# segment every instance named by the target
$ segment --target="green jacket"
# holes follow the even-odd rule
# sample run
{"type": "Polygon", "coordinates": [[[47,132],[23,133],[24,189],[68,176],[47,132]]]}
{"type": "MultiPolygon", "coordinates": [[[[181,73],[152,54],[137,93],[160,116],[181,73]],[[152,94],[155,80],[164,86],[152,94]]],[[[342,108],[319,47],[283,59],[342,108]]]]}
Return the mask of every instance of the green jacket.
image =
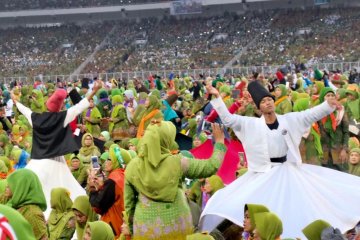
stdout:
{"type": "MultiPolygon", "coordinates": [[[[87,132],[92,134],[96,138],[100,136],[101,132],[100,124],[102,116],[101,116],[100,112],[97,107],[95,107],[90,110],[90,121],[86,121],[85,125],[86,125],[87,132]]],[[[85,120],[85,118],[88,110],[86,110],[83,112],[83,116],[85,120]]]]}
{"type": "Polygon", "coordinates": [[[48,235],[47,227],[44,215],[42,211],[39,206],[35,205],[26,205],[22,207],[18,209],[17,209],[23,216],[31,225],[36,239],[42,239],[43,237],[48,235]]]}
{"type": "Polygon", "coordinates": [[[291,100],[286,99],[280,103],[276,106],[275,111],[276,113],[282,115],[287,113],[292,112],[292,105],[290,101],[291,100]]]}
{"type": "Polygon", "coordinates": [[[345,112],[343,117],[339,125],[337,126],[335,131],[329,130],[325,128],[323,123],[320,123],[321,140],[322,144],[323,147],[332,148],[342,148],[347,149],[348,147],[349,135],[349,121],[347,113],[345,112]]]}

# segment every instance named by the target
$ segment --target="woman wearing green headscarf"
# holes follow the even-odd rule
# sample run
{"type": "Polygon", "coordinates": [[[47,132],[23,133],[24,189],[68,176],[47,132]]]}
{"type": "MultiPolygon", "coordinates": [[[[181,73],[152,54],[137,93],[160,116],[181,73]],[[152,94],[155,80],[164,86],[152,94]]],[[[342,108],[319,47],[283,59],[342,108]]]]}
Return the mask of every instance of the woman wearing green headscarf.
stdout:
{"type": "Polygon", "coordinates": [[[30,153],[31,152],[32,144],[32,134],[29,130],[26,125],[19,125],[15,124],[12,129],[12,142],[20,147],[26,150],[30,153]]]}
{"type": "Polygon", "coordinates": [[[150,95],[155,96],[160,100],[161,98],[161,94],[159,90],[155,89],[150,93],[150,95]]]}
{"type": "Polygon", "coordinates": [[[161,110],[161,103],[157,97],[150,95],[146,100],[145,104],[145,108],[146,108],[142,115],[139,125],[138,124],[137,138],[141,138],[143,135],[145,130],[150,123],[153,119],[160,120],[161,120],[163,116],[161,110]]]}
{"type": "Polygon", "coordinates": [[[7,181],[6,179],[8,175],[9,170],[4,161],[0,160],[0,195],[2,195],[5,191],[7,185],[7,181]]]}
{"type": "Polygon", "coordinates": [[[305,227],[302,231],[308,240],[322,240],[321,238],[321,234],[323,230],[331,226],[329,223],[323,220],[316,220],[305,227]]]}
{"type": "Polygon", "coordinates": [[[98,94],[99,98],[99,102],[96,107],[99,111],[101,116],[104,118],[110,117],[110,113],[112,108],[112,105],[109,99],[107,91],[103,89],[104,90],[100,90],[98,94]]]}
{"type": "Polygon", "coordinates": [[[194,148],[198,147],[203,144],[203,143],[207,141],[208,138],[205,132],[201,132],[200,134],[196,134],[193,136],[193,140],[192,147],[194,148]]]}
{"type": "Polygon", "coordinates": [[[219,92],[221,96],[222,97],[225,104],[228,108],[233,104],[233,99],[231,97],[231,87],[227,85],[224,85],[219,88],[219,92]]]}
{"type": "Polygon", "coordinates": [[[145,105],[145,101],[144,104],[138,104],[134,112],[131,114],[132,122],[137,126],[139,125],[143,115],[146,109],[145,105]]]}
{"type": "Polygon", "coordinates": [[[148,96],[148,94],[144,92],[140,92],[139,94],[138,101],[138,106],[142,104],[145,104],[145,102],[148,96]]]}
{"type": "Polygon", "coordinates": [[[83,119],[84,119],[87,132],[91,134],[95,137],[98,138],[100,135],[101,131],[100,124],[102,116],[100,112],[96,106],[94,105],[94,101],[95,100],[91,99],[89,108],[85,111],[83,113],[83,119]]]}
{"type": "Polygon", "coordinates": [[[9,138],[8,138],[7,134],[1,134],[0,137],[0,149],[1,147],[4,151],[4,156],[9,157],[10,157],[11,152],[13,148],[13,145],[9,142],[9,138]]]}
{"type": "Polygon", "coordinates": [[[7,193],[10,198],[7,204],[21,213],[24,217],[32,226],[36,239],[47,239],[47,229],[45,219],[43,212],[47,207],[46,200],[42,188],[41,184],[38,178],[35,173],[30,170],[26,169],[21,169],[16,171],[9,175],[7,179],[8,183],[8,188],[7,193]]]}
{"type": "Polygon", "coordinates": [[[1,226],[5,228],[2,232],[1,237],[4,237],[4,239],[23,239],[24,236],[26,236],[26,240],[36,240],[35,236],[34,235],[32,227],[28,221],[17,211],[12,208],[5,205],[0,204],[0,216],[5,219],[8,224],[1,226]],[[4,230],[6,229],[7,231],[4,230]]]}
{"type": "Polygon", "coordinates": [[[109,158],[105,163],[104,169],[108,174],[108,179],[105,180],[99,176],[90,175],[88,186],[90,190],[90,203],[97,213],[101,215],[101,220],[107,223],[112,227],[116,237],[119,237],[121,232],[121,226],[123,222],[122,217],[122,213],[124,210],[124,170],[126,165],[130,162],[131,158],[130,154],[125,149],[121,149],[117,144],[113,144],[109,150],[109,158]]]}
{"type": "Polygon", "coordinates": [[[188,122],[185,128],[180,131],[185,135],[190,136],[188,137],[194,138],[195,135],[196,137],[197,126],[197,122],[196,118],[191,118],[186,122],[188,122]]]}
{"type": "Polygon", "coordinates": [[[134,96],[138,95],[137,94],[135,87],[134,81],[132,80],[128,80],[127,85],[127,89],[133,91],[134,96]]]}
{"type": "Polygon", "coordinates": [[[288,97],[288,90],[285,85],[281,84],[279,84],[275,89],[275,95],[276,99],[275,104],[275,112],[278,114],[282,115],[288,113],[292,111],[292,105],[288,97]]]}
{"type": "MultiPolygon", "coordinates": [[[[139,125],[142,117],[146,109],[145,104],[147,97],[148,99],[148,94],[144,93],[145,92],[140,92],[139,95],[138,103],[136,108],[134,112],[132,114],[131,112],[131,117],[134,124],[137,126],[139,125]]],[[[152,94],[150,94],[154,96],[156,95],[152,94]]],[[[160,100],[160,97],[159,98],[160,100]]]]}
{"type": "Polygon", "coordinates": [[[114,240],[114,236],[115,237],[112,229],[110,225],[102,221],[97,221],[93,222],[89,222],[86,224],[84,238],[83,236],[83,240],[114,240]]]}
{"type": "Polygon", "coordinates": [[[101,154],[97,146],[95,146],[93,136],[89,133],[87,133],[83,135],[82,140],[82,147],[80,148],[78,156],[79,158],[85,166],[91,165],[90,164],[91,160],[91,156],[98,156],[98,158],[101,154]]]}
{"type": "Polygon", "coordinates": [[[75,216],[72,210],[73,203],[69,196],[70,194],[68,190],[64,188],[54,188],[51,192],[51,197],[50,201],[52,210],[49,217],[48,221],[48,225],[50,237],[49,240],[58,240],[56,239],[68,240],[72,239],[72,237],[75,231],[75,216]]]}
{"type": "Polygon", "coordinates": [[[346,105],[347,100],[346,89],[342,88],[338,88],[336,91],[336,97],[339,102],[344,105],[346,105]]]}
{"type": "Polygon", "coordinates": [[[221,178],[217,175],[213,175],[210,177],[205,179],[205,183],[204,188],[205,192],[210,195],[210,197],[217,191],[225,187],[225,186],[221,178]]]}
{"type": "Polygon", "coordinates": [[[80,196],[75,199],[73,205],[72,204],[72,209],[76,218],[76,227],[77,239],[83,239],[85,227],[88,222],[93,222],[97,220],[98,219],[96,214],[93,210],[90,204],[88,196],[84,195],[85,196],[80,196]]]}
{"type": "Polygon", "coordinates": [[[121,96],[117,95],[112,98],[113,109],[111,115],[109,127],[109,132],[111,135],[113,140],[118,141],[116,140],[121,140],[124,138],[128,137],[129,123],[127,115],[126,110],[123,104],[123,100],[121,96]]]}
{"type": "Polygon", "coordinates": [[[16,122],[19,124],[17,125],[24,126],[25,126],[29,132],[32,132],[32,127],[29,123],[29,122],[24,115],[19,115],[16,122]]]}
{"type": "Polygon", "coordinates": [[[203,187],[202,200],[202,201],[201,209],[204,209],[208,201],[215,193],[217,191],[225,187],[225,186],[222,180],[219,176],[215,175],[213,175],[210,177],[205,179],[205,183],[203,187]]]}
{"type": "Polygon", "coordinates": [[[15,124],[14,126],[13,124],[11,135],[11,141],[15,144],[20,146],[23,147],[24,145],[25,138],[29,136],[29,132],[26,127],[27,126],[21,126],[17,124],[15,124]]]}
{"type": "Polygon", "coordinates": [[[0,161],[4,162],[6,167],[7,168],[9,173],[11,173],[13,171],[10,159],[8,157],[4,156],[0,156],[0,161]]]}
{"type": "Polygon", "coordinates": [[[193,178],[203,178],[213,175],[221,164],[226,150],[223,132],[218,125],[214,125],[213,134],[216,142],[213,154],[208,161],[200,161],[196,159],[188,159],[180,154],[172,155],[169,151],[175,140],[176,132],[176,128],[171,122],[161,121],[162,122],[150,124],[146,130],[144,136],[140,142],[138,158],[132,159],[126,170],[125,197],[125,208],[130,220],[130,227],[134,240],[151,239],[184,239],[187,235],[192,233],[193,229],[191,213],[181,184],[184,177],[193,178]]]}
{"type": "Polygon", "coordinates": [[[107,131],[102,131],[100,137],[98,138],[102,141],[107,142],[105,141],[110,141],[111,137],[109,132],[107,131]]]}
{"type": "Polygon", "coordinates": [[[244,224],[243,222],[244,230],[244,240],[248,240],[253,239],[254,233],[255,227],[256,229],[255,220],[255,214],[258,213],[269,212],[269,210],[266,206],[257,204],[246,204],[244,208],[244,224]]]}
{"type": "Polygon", "coordinates": [[[30,100],[30,108],[33,112],[40,113],[45,112],[46,110],[44,98],[42,92],[39,90],[34,89],[33,91],[32,89],[32,94],[30,100]]]}
{"type": "Polygon", "coordinates": [[[203,199],[204,195],[202,191],[202,189],[205,183],[205,178],[201,178],[199,179],[195,179],[197,180],[193,181],[192,185],[189,190],[188,193],[188,198],[192,201],[196,203],[200,208],[206,204],[203,204],[203,199]]]}
{"type": "Polygon", "coordinates": [[[85,166],[78,156],[74,154],[72,154],[70,158],[71,164],[70,168],[73,176],[75,176],[74,177],[82,187],[86,187],[88,175],[88,172],[89,166],[85,166]]]}
{"type": "Polygon", "coordinates": [[[138,145],[139,143],[139,139],[135,138],[133,138],[129,140],[128,145],[128,149],[133,151],[137,152],[138,145]]]}
{"type": "Polygon", "coordinates": [[[123,91],[122,92],[123,88],[122,90],[118,88],[112,88],[111,91],[111,95],[110,93],[111,97],[111,100],[114,96],[118,95],[122,95],[123,91]]]}
{"type": "Polygon", "coordinates": [[[256,227],[254,240],[280,240],[280,235],[282,234],[283,230],[282,222],[276,214],[268,212],[263,212],[261,213],[256,213],[254,216],[254,220],[256,227]]]}
{"type": "Polygon", "coordinates": [[[311,90],[311,106],[313,107],[319,105],[320,101],[319,99],[321,90],[325,87],[324,82],[320,81],[315,81],[313,86],[311,90]]]}
{"type": "MultiPolygon", "coordinates": [[[[320,165],[321,161],[323,157],[323,152],[321,144],[321,139],[319,125],[317,122],[314,122],[308,132],[306,132],[303,136],[299,147],[302,159],[304,163],[306,163],[316,165],[320,165]]],[[[306,98],[302,98],[295,101],[293,108],[293,112],[298,112],[307,110],[310,106],[310,99],[306,98]]]]}
{"type": "Polygon", "coordinates": [[[28,86],[22,86],[21,89],[21,94],[20,101],[24,106],[29,107],[30,107],[30,101],[29,94],[31,91],[30,92],[30,87],[28,86]]]}
{"type": "MultiPolygon", "coordinates": [[[[320,128],[323,153],[322,165],[333,168],[339,170],[346,170],[347,153],[348,149],[349,133],[349,119],[344,107],[342,107],[341,110],[337,110],[322,119],[319,124],[320,128]]],[[[319,100],[322,104],[327,99],[335,98],[335,93],[330,87],[326,87],[321,90],[319,100]]]]}
{"type": "Polygon", "coordinates": [[[360,177],[360,148],[354,148],[350,150],[349,163],[349,173],[360,177]]]}
{"type": "Polygon", "coordinates": [[[360,105],[359,90],[359,86],[358,86],[355,84],[350,84],[347,88],[346,92],[347,100],[345,107],[346,107],[346,111],[349,115],[349,117],[357,121],[360,121],[360,105]]]}

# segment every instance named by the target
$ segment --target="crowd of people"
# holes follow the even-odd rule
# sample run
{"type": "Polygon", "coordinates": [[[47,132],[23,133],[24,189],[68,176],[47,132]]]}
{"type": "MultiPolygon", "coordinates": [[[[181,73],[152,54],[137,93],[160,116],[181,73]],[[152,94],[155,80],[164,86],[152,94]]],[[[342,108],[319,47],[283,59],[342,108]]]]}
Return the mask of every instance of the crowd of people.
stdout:
{"type": "Polygon", "coordinates": [[[107,6],[116,6],[125,5],[142,4],[164,2],[167,0],[104,0],[90,0],[92,1],[86,0],[71,1],[59,0],[54,1],[32,0],[19,0],[13,1],[9,0],[5,0],[0,7],[0,11],[14,11],[34,9],[51,9],[74,8],[96,7],[107,6]]]}
{"type": "Polygon", "coordinates": [[[260,62],[267,65],[277,65],[286,62],[301,62],[310,64],[324,62],[340,62],[345,60],[350,61],[359,61],[358,48],[358,35],[352,30],[357,28],[360,17],[359,11],[352,9],[327,9],[326,11],[318,10],[308,11],[304,10],[295,11],[293,10],[280,13],[274,19],[268,30],[262,34],[253,46],[250,47],[245,54],[247,57],[240,59],[238,64],[245,65],[256,65],[260,62]]]}
{"type": "Polygon", "coordinates": [[[235,55],[241,54],[231,66],[235,67],[254,66],[269,66],[283,64],[293,64],[302,63],[309,66],[320,63],[345,62],[356,62],[360,59],[359,52],[359,38],[357,29],[360,17],[357,7],[343,9],[321,9],[285,10],[254,12],[248,12],[243,15],[226,13],[222,16],[178,19],[174,17],[154,18],[143,19],[135,22],[130,20],[105,22],[79,26],[75,25],[68,25],[34,28],[20,28],[0,30],[0,37],[1,43],[0,50],[3,56],[0,60],[1,71],[0,77],[13,77],[18,76],[32,78],[41,75],[67,75],[71,73],[95,51],[96,46],[105,41],[105,43],[81,72],[85,74],[90,73],[99,74],[104,73],[146,71],[179,70],[221,68],[231,60],[235,55]]]}
{"type": "Polygon", "coordinates": [[[44,75],[68,74],[75,70],[94,50],[97,45],[102,41],[104,36],[114,27],[108,23],[104,23],[99,25],[88,25],[84,26],[70,25],[65,25],[48,27],[28,28],[15,28],[0,30],[0,37],[1,41],[0,50],[2,54],[0,61],[1,71],[0,75],[3,77],[20,76],[25,77],[44,75]]]}
{"type": "MultiPolygon", "coordinates": [[[[303,164],[330,169],[341,178],[358,179],[360,175],[360,101],[359,74],[355,71],[348,73],[307,68],[303,70],[296,67],[295,71],[280,69],[275,73],[253,73],[248,76],[182,76],[172,75],[165,78],[150,76],[146,79],[109,80],[85,79],[68,82],[59,81],[55,83],[38,81],[30,85],[17,82],[1,86],[0,185],[0,212],[10,224],[6,227],[12,231],[1,231],[0,235],[15,239],[58,239],[183,239],[280,239],[283,232],[289,234],[286,219],[281,219],[275,210],[250,201],[240,207],[245,210],[234,214],[244,216],[243,224],[226,218],[210,232],[201,232],[200,214],[212,204],[217,195],[254,171],[254,163],[247,156],[255,153],[246,144],[239,141],[239,128],[234,125],[227,129],[229,119],[219,112],[216,101],[222,100],[231,113],[256,119],[264,115],[259,105],[260,99],[250,86],[255,83],[264,87],[265,97],[274,100],[275,113],[279,116],[312,108],[320,109],[326,107],[326,101],[339,103],[335,112],[327,107],[325,117],[319,117],[302,135],[299,147],[303,164]]],[[[335,226],[327,219],[315,219],[307,225],[296,227],[309,240],[332,239],[360,239],[359,224],[348,219],[348,225],[335,226]]],[[[281,165],[292,159],[275,157],[276,163],[281,165]]],[[[346,212],[353,219],[360,220],[359,212],[346,212]]],[[[348,199],[348,208],[358,209],[349,204],[359,199],[348,199]]],[[[273,124],[267,124],[270,129],[278,128],[273,124]]],[[[359,192],[356,185],[351,191],[359,192]]]]}

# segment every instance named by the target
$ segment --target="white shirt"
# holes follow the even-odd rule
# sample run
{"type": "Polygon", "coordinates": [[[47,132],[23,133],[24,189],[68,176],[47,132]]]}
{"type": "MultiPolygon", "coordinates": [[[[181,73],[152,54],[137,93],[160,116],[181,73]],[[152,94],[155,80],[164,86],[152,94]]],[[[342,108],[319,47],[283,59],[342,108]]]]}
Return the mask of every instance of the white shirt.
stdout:
{"type": "Polygon", "coordinates": [[[299,147],[302,136],[311,126],[312,123],[319,120],[328,115],[336,109],[331,107],[326,101],[323,103],[313,108],[300,112],[294,112],[276,116],[279,123],[277,131],[271,132],[271,131],[266,124],[264,117],[258,118],[241,116],[230,113],[220,97],[211,101],[212,105],[219,115],[224,125],[233,129],[235,134],[241,141],[245,150],[248,162],[248,167],[249,171],[260,172],[265,172],[270,170],[272,166],[270,159],[272,157],[281,157],[285,155],[287,156],[287,161],[298,164],[302,163],[299,147]],[[284,146],[283,139],[284,139],[286,147],[284,146]]]}
{"type": "Polygon", "coordinates": [[[274,129],[272,130],[268,128],[266,133],[267,143],[269,151],[269,157],[272,158],[278,158],[286,156],[288,151],[288,147],[285,140],[284,135],[282,135],[282,133],[279,129],[274,129]]]}
{"type": "MultiPolygon", "coordinates": [[[[84,98],[77,104],[69,108],[67,111],[66,117],[64,123],[64,128],[71,122],[79,115],[85,110],[89,107],[90,104],[87,98],[84,98]]],[[[16,105],[19,110],[27,119],[30,125],[32,126],[32,121],[31,116],[32,112],[31,109],[30,109],[22,104],[18,101],[17,100],[16,105]]]]}

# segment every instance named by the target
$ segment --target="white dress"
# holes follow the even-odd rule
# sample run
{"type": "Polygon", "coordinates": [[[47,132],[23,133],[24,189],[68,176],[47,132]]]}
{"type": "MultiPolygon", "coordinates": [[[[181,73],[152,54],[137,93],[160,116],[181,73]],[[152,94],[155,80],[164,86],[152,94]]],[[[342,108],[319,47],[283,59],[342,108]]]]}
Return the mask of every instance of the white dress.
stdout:
{"type": "MultiPolygon", "coordinates": [[[[44,212],[46,219],[49,217],[51,210],[50,198],[51,190],[54,188],[61,187],[65,188],[70,191],[70,196],[73,201],[79,196],[86,195],[85,191],[73,176],[63,156],[59,156],[52,159],[34,159],[30,160],[26,167],[26,168],[31,170],[35,172],[39,179],[42,185],[43,190],[47,203],[47,210],[44,212]]],[[[89,101],[85,98],[79,102],[79,103],[72,107],[67,110],[67,114],[64,123],[65,128],[73,119],[84,111],[89,105],[89,101]]],[[[32,111],[17,101],[16,105],[21,113],[26,117],[32,127],[31,113],[32,111]]]]}
{"type": "Polygon", "coordinates": [[[62,155],[55,160],[51,159],[40,159],[32,160],[27,164],[26,168],[31,170],[36,173],[42,185],[43,190],[47,203],[47,208],[45,212],[44,212],[46,219],[49,217],[51,211],[50,198],[51,190],[54,188],[61,187],[65,188],[70,191],[70,196],[73,201],[79,196],[86,195],[85,191],[73,176],[62,155]]]}
{"type": "MultiPolygon", "coordinates": [[[[282,238],[297,238],[306,239],[301,231],[307,225],[313,221],[319,219],[325,220],[343,232],[354,227],[360,219],[360,178],[349,174],[322,167],[300,163],[292,158],[289,139],[297,143],[293,138],[295,134],[288,134],[280,126],[285,124],[285,117],[278,116],[279,126],[278,130],[270,130],[264,122],[265,129],[260,126],[261,122],[254,121],[252,130],[261,128],[261,131],[266,132],[262,136],[266,139],[268,155],[269,158],[280,157],[287,155],[287,161],[283,164],[269,162],[270,168],[265,171],[256,171],[262,167],[251,169],[247,173],[226,187],[216,192],[208,202],[201,216],[200,225],[202,230],[211,231],[225,218],[243,227],[244,211],[244,205],[248,203],[263,204],[279,216],[283,223],[283,231],[282,238]]],[[[220,109],[223,104],[214,102],[214,106],[222,118],[222,113],[229,117],[227,113],[220,109]]],[[[257,158],[252,158],[247,156],[249,161],[257,161],[257,158]]],[[[235,126],[238,123],[234,122],[235,132],[241,130],[235,126]]],[[[221,119],[228,125],[229,119],[221,119]]],[[[241,139],[243,143],[249,141],[248,139],[241,139]]],[[[255,134],[247,138],[257,138],[255,134]]],[[[301,126],[291,125],[294,129],[301,126]]],[[[238,132],[237,136],[244,137],[238,132]]],[[[243,121],[237,117],[237,121],[243,121]]],[[[302,117],[300,114],[295,117],[302,117]]],[[[242,124],[247,124],[245,120],[242,124]]],[[[303,125],[304,129],[308,126],[303,125]]],[[[288,120],[292,119],[291,115],[288,120]]],[[[258,135],[263,133],[255,133],[258,135]]]]}

